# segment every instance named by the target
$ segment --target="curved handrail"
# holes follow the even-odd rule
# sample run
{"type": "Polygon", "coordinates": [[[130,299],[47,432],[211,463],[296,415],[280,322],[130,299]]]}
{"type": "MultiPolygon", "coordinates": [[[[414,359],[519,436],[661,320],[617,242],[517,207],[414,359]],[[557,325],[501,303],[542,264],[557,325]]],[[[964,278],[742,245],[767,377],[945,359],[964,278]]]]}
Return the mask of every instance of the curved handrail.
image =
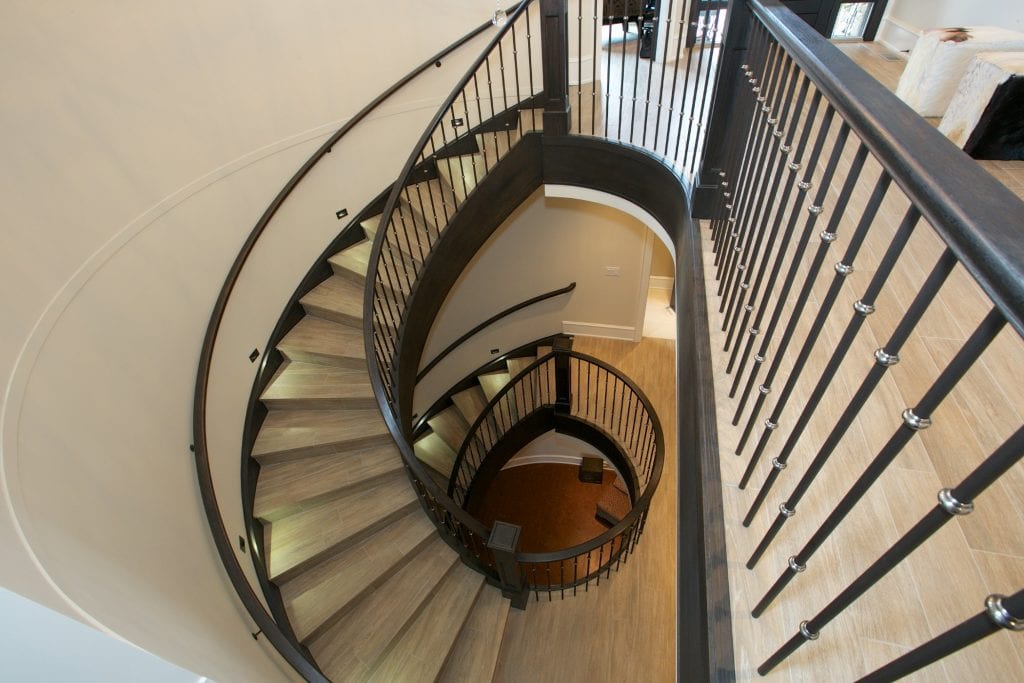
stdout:
{"type": "MultiPolygon", "coordinates": [[[[597,367],[623,384],[638,400],[651,424],[651,431],[654,441],[654,454],[650,473],[645,482],[643,491],[626,516],[612,527],[598,536],[572,547],[543,553],[516,553],[515,558],[521,565],[561,563],[592,552],[612,543],[637,525],[642,524],[660,480],[664,464],[664,437],[660,421],[645,393],[630,379],[605,362],[589,355],[569,350],[555,350],[537,359],[513,377],[487,404],[468,431],[459,450],[452,472],[453,483],[472,443],[476,441],[479,431],[486,425],[493,424],[493,415],[510,393],[515,396],[516,389],[532,376],[543,366],[547,365],[560,355],[597,367]]],[[[527,415],[518,415],[517,423],[527,415]]]]}
{"type": "MultiPolygon", "coordinates": [[[[382,411],[392,412],[394,408],[394,380],[391,376],[396,345],[394,337],[398,336],[404,319],[405,296],[393,296],[404,284],[411,290],[418,273],[414,258],[410,259],[401,254],[401,246],[387,249],[387,253],[394,263],[391,271],[382,271],[381,267],[384,244],[388,241],[393,219],[402,194],[412,178],[415,170],[422,162],[429,142],[432,146],[433,135],[440,129],[443,139],[447,143],[442,122],[460,96],[466,101],[465,90],[482,66],[490,67],[489,60],[496,47],[500,47],[502,41],[516,26],[520,17],[528,13],[528,8],[536,0],[523,0],[509,16],[506,23],[490,42],[480,56],[458,82],[432,119],[419,139],[392,188],[385,205],[369,259],[363,309],[366,314],[364,329],[364,347],[374,352],[376,362],[369,363],[371,384],[383,388],[386,400],[381,404],[382,411]],[[381,298],[387,299],[387,310],[383,312],[374,304],[381,298]],[[394,334],[388,334],[382,327],[394,327],[394,334]],[[389,357],[381,358],[381,344],[389,357]]],[[[491,95],[490,114],[495,115],[492,83],[488,77],[487,86],[491,95]]],[[[412,250],[412,240],[406,231],[406,245],[412,250]]],[[[428,240],[428,252],[432,245],[428,240]]]]}
{"type": "Polygon", "coordinates": [[[567,286],[544,293],[523,301],[505,309],[477,325],[454,341],[447,347],[435,356],[416,376],[416,383],[420,382],[427,374],[456,348],[481,331],[501,319],[541,301],[553,298],[572,291],[576,288],[576,282],[572,282],[567,286]]]}
{"type": "MultiPolygon", "coordinates": [[[[507,23],[490,42],[481,55],[458,82],[430,122],[403,168],[388,197],[380,222],[381,227],[375,236],[366,277],[367,284],[364,300],[364,344],[367,351],[374,353],[376,362],[368,362],[370,380],[382,416],[395,442],[428,511],[442,529],[454,537],[464,531],[474,538],[485,542],[490,532],[486,527],[453,502],[430,477],[421,461],[415,456],[407,439],[409,430],[398,424],[392,400],[393,385],[385,381],[384,367],[375,338],[374,297],[379,288],[378,283],[378,266],[387,236],[387,227],[396,208],[402,191],[408,182],[421,154],[439,123],[480,67],[534,0],[523,0],[515,10],[508,15],[507,23]]],[[[394,320],[396,333],[400,332],[400,323],[394,320]]],[[[389,365],[386,375],[391,374],[389,365]]]]}
{"type": "Polygon", "coordinates": [[[193,450],[198,482],[205,512],[218,553],[230,580],[245,608],[260,630],[290,665],[308,681],[327,681],[324,676],[284,634],[252,588],[236,556],[221,514],[214,488],[207,443],[206,419],[207,395],[214,348],[229,300],[241,273],[256,244],[279,209],[312,168],[347,134],[393,95],[432,66],[489,28],[493,23],[488,20],[426,60],[377,96],[324,142],[292,177],[272,201],[244,242],[227,275],[213,307],[200,352],[193,404],[193,450]]]}

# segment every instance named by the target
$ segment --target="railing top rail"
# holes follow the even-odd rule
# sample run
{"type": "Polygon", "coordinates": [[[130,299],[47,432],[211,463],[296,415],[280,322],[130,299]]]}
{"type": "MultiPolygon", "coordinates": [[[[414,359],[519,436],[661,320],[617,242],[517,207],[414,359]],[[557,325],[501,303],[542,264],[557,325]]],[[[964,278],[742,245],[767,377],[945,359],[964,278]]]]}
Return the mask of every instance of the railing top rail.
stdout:
{"type": "Polygon", "coordinates": [[[1024,225],[1024,202],[861,68],[777,0],[748,0],[753,11],[853,130],[947,244],[1019,334],[1024,335],[1024,242],[1019,238],[1024,225]]]}
{"type": "Polygon", "coordinates": [[[272,200],[246,239],[231,266],[212,309],[200,353],[193,403],[193,431],[196,471],[205,511],[217,549],[231,582],[248,613],[275,648],[296,671],[308,681],[327,681],[324,677],[284,635],[251,587],[235,554],[219,509],[210,466],[206,425],[207,400],[214,348],[229,301],[244,267],[260,239],[282,205],[311,170],[336,144],[387,100],[421,74],[489,28],[493,22],[486,21],[424,61],[373,99],[326,140],[298,170],[272,200]]]}
{"type": "MultiPolygon", "coordinates": [[[[376,235],[368,263],[367,282],[364,299],[364,309],[367,313],[364,324],[364,347],[369,350],[375,349],[374,338],[374,285],[390,219],[397,204],[405,182],[410,176],[422,151],[446,112],[469,82],[476,71],[514,25],[519,17],[534,0],[522,0],[513,12],[508,14],[506,23],[492,39],[458,82],[425,129],[405,164],[388,197],[381,219],[381,226],[376,235]]],[[[427,473],[425,467],[414,454],[404,435],[411,433],[398,424],[395,412],[384,390],[384,382],[392,379],[382,377],[380,364],[370,361],[368,368],[371,383],[383,418],[396,443],[407,466],[425,489],[459,523],[475,534],[486,538],[489,532],[487,528],[452,501],[427,473]]],[[[416,378],[410,377],[406,381],[414,382],[416,378]]]]}

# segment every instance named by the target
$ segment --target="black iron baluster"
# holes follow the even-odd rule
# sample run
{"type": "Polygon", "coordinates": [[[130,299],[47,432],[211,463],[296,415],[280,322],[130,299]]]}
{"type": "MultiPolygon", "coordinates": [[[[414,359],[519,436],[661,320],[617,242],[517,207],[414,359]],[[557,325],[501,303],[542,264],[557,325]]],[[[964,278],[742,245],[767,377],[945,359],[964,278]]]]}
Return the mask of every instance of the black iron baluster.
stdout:
{"type": "Polygon", "coordinates": [[[974,617],[947,631],[912,651],[902,656],[858,681],[858,683],[883,683],[897,680],[1003,629],[1018,632],[1024,630],[1024,589],[1011,596],[991,595],[986,598],[984,611],[974,617]]]}
{"type": "Polygon", "coordinates": [[[906,213],[878,267],[861,298],[854,305],[854,312],[840,341],[836,347],[787,439],[776,460],[779,464],[772,467],[753,502],[743,522],[743,526],[748,526],[786,464],[793,450],[825,392],[838,370],[868,315],[875,310],[874,304],[882,288],[907,244],[920,218],[920,212],[912,206],[906,213]]]}
{"type": "MultiPolygon", "coordinates": [[[[531,99],[536,93],[534,86],[533,73],[532,52],[532,32],[530,16],[530,6],[528,5],[525,12],[527,35],[527,46],[528,68],[530,95],[531,99]]],[[[532,130],[537,130],[536,117],[536,107],[531,107],[531,116],[532,130]]]]}
{"type": "Polygon", "coordinates": [[[930,416],[941,402],[962,378],[1007,322],[998,309],[993,309],[986,317],[927,391],[915,407],[904,411],[901,425],[797,555],[791,558],[787,568],[752,612],[755,617],[760,615],[764,610],[795,576],[806,568],[806,564],[812,555],[829,536],[915,434],[931,425],[930,416]]]}
{"type": "MultiPolygon", "coordinates": [[[[745,488],[758,460],[763,453],[772,434],[776,430],[789,399],[817,342],[819,336],[834,306],[847,276],[853,272],[853,265],[868,231],[873,223],[878,211],[892,181],[891,177],[883,171],[869,199],[844,256],[835,266],[835,274],[826,295],[820,304],[818,312],[804,339],[801,349],[771,413],[740,483],[740,489],[745,488]]],[[[783,352],[787,345],[788,337],[784,334],[779,353],[783,352]]],[[[800,295],[809,295],[809,286],[800,295]]],[[[767,377],[765,382],[770,382],[772,377],[767,377]]]]}
{"type": "MultiPolygon", "coordinates": [[[[770,389],[771,382],[778,371],[787,348],[829,247],[834,240],[839,223],[853,189],[856,184],[868,150],[861,144],[855,157],[849,174],[841,192],[828,227],[820,236],[821,242],[805,277],[801,292],[798,296],[775,357],[764,382],[759,386],[759,393],[744,433],[736,450],[739,454],[770,389]]],[[[767,347],[783,312],[786,297],[800,267],[800,260],[809,240],[808,231],[812,229],[816,219],[822,210],[822,203],[816,203],[808,207],[807,227],[791,263],[782,294],[777,302],[767,332],[757,355],[763,359],[767,354],[767,347]]],[[[849,128],[844,122],[841,128],[837,145],[818,194],[817,201],[823,202],[828,190],[830,178],[828,171],[836,171],[831,161],[837,161],[845,144],[849,128]]],[[[755,363],[750,372],[748,380],[732,423],[737,424],[749,397],[760,363],[755,363]]],[[[738,374],[730,396],[734,394],[739,378],[738,374]]],[[[759,331],[753,327],[749,333],[755,337],[759,331]]]]}
{"type": "Polygon", "coordinates": [[[790,70],[792,63],[788,55],[776,44],[770,74],[761,87],[756,99],[760,104],[757,120],[758,130],[755,150],[748,160],[746,172],[741,175],[741,198],[733,215],[734,220],[727,244],[725,259],[719,269],[717,276],[720,280],[717,294],[722,298],[719,311],[725,311],[733,279],[747,268],[747,248],[751,242],[751,234],[754,230],[750,217],[754,206],[761,195],[769,174],[767,158],[775,143],[772,126],[777,121],[772,116],[778,108],[786,73],[790,70]]]}
{"type": "Polygon", "coordinates": [[[890,367],[898,363],[900,350],[957,263],[956,258],[948,248],[940,258],[923,284],[903,317],[884,346],[874,353],[876,363],[869,371],[842,414],[812,460],[806,471],[785,503],[780,506],[780,512],[747,563],[748,568],[752,568],[790,517],[796,515],[796,507],[800,500],[825,464],[863,406],[890,367]]]}
{"type": "MultiPolygon", "coordinates": [[[[725,311],[726,322],[731,318],[733,322],[727,337],[727,348],[734,333],[740,308],[743,304],[745,289],[749,287],[751,273],[754,267],[767,262],[771,252],[761,253],[761,247],[769,231],[765,229],[771,212],[770,205],[776,201],[779,185],[786,167],[786,155],[791,149],[791,142],[796,124],[788,119],[797,80],[803,80],[804,86],[801,90],[801,95],[806,95],[808,83],[796,69],[791,69],[788,91],[783,99],[782,112],[773,119],[770,115],[766,122],[772,129],[767,152],[771,159],[762,160],[761,190],[768,175],[772,175],[772,182],[767,192],[761,191],[753,201],[753,212],[749,219],[744,215],[744,225],[740,228],[745,234],[744,252],[737,267],[731,288],[727,290],[728,301],[725,311]],[[791,129],[789,141],[782,142],[783,130],[788,124],[791,129]],[[770,174],[771,167],[774,167],[774,173],[770,174]]],[[[797,119],[803,103],[802,96],[797,108],[797,119]]]]}
{"type": "Polygon", "coordinates": [[[770,41],[764,58],[763,73],[750,69],[755,74],[748,79],[756,103],[752,121],[752,128],[742,160],[737,180],[733,202],[734,208],[725,221],[730,224],[725,235],[724,248],[717,263],[716,277],[719,281],[718,296],[721,296],[727,285],[727,278],[722,274],[730,274],[735,255],[740,250],[736,243],[740,235],[738,221],[746,214],[751,195],[755,192],[755,180],[760,170],[758,164],[766,132],[764,122],[771,108],[766,103],[775,79],[784,51],[775,43],[770,41]]]}
{"type": "MultiPolygon", "coordinates": [[[[733,348],[727,368],[727,374],[732,372],[734,362],[738,354],[739,344],[733,346],[734,336],[737,329],[747,329],[754,309],[754,302],[760,296],[762,303],[769,296],[775,281],[780,260],[783,259],[791,236],[795,218],[789,222],[782,242],[776,253],[775,246],[784,217],[788,211],[791,217],[795,217],[800,198],[798,193],[794,206],[789,205],[801,166],[800,162],[806,149],[821,100],[820,92],[814,94],[796,148],[786,166],[790,173],[785,183],[782,195],[778,201],[764,254],[758,266],[758,270],[751,289],[749,279],[740,282],[741,297],[730,325],[724,349],[733,348]],[[769,275],[768,283],[763,293],[761,287],[768,270],[771,254],[776,254],[774,261],[776,265],[769,275]],[[750,298],[744,305],[744,295],[748,290],[750,298]],[[739,305],[743,306],[742,322],[740,320],[739,305]]],[[[806,89],[809,82],[805,80],[797,107],[798,111],[802,110],[806,89]]],[[[791,142],[791,138],[782,149],[788,154],[791,142]]],[[[772,196],[776,195],[773,189],[772,196]]]]}
{"type": "MultiPolygon", "coordinates": [[[[757,312],[749,328],[744,324],[743,329],[747,331],[746,341],[729,395],[734,396],[752,352],[753,347],[769,305],[778,277],[789,254],[788,247],[800,216],[799,207],[812,184],[812,178],[836,113],[831,105],[827,105],[825,113],[820,123],[815,144],[808,160],[803,178],[797,182],[798,193],[788,219],[784,233],[764,291],[757,305],[757,312]]],[[[808,209],[811,215],[807,220],[803,232],[794,249],[790,266],[777,295],[770,321],[758,352],[753,357],[755,364],[761,364],[783,311],[783,304],[787,299],[814,229],[816,210],[820,211],[820,204],[811,204],[815,209],[808,209]]],[[[821,202],[826,194],[828,185],[835,170],[842,146],[833,150],[817,195],[813,201],[821,202]]],[[[731,372],[740,347],[738,339],[727,366],[727,372],[731,372]]],[[[749,383],[753,383],[757,370],[753,369],[749,383]]]]}
{"type": "Polygon", "coordinates": [[[1020,428],[954,489],[942,489],[938,494],[938,504],[812,619],[802,623],[799,632],[757,670],[764,675],[810,639],[815,639],[824,627],[874,585],[891,570],[955,516],[967,515],[974,510],[973,500],[1007,471],[1024,457],[1024,428],[1020,428]]]}

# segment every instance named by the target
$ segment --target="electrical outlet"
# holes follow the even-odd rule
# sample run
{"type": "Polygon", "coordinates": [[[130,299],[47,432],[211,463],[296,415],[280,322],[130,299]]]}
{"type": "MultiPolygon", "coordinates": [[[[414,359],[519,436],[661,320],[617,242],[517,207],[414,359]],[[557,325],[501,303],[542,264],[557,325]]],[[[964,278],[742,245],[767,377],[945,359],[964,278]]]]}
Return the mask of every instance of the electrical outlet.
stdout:
{"type": "Polygon", "coordinates": [[[619,266],[605,266],[605,276],[610,277],[619,277],[621,273],[621,270],[619,266]]]}

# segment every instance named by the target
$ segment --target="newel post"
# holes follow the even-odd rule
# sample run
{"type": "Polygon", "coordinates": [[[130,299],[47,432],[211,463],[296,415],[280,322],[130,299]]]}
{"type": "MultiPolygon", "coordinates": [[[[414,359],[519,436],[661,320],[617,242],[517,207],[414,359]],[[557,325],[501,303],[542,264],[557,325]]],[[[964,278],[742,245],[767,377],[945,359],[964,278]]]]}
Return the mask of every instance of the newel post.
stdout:
{"type": "Polygon", "coordinates": [[[552,349],[554,353],[555,367],[554,371],[555,389],[555,400],[554,409],[556,413],[566,414],[570,412],[572,398],[571,391],[571,380],[570,357],[568,352],[571,348],[571,339],[566,337],[557,337],[552,342],[552,349]]]}
{"type": "Polygon", "coordinates": [[[521,571],[515,555],[521,530],[521,526],[498,521],[494,522],[487,543],[487,548],[492,552],[501,585],[502,595],[510,599],[512,607],[522,610],[526,607],[529,597],[529,588],[525,577],[521,571]]]}
{"type": "Polygon", "coordinates": [[[545,135],[568,135],[570,121],[570,109],[568,93],[568,19],[567,0],[540,0],[541,42],[542,68],[544,92],[544,104],[543,123],[545,135]]]}
{"type": "Polygon", "coordinates": [[[707,134],[704,153],[694,193],[692,216],[699,218],[710,218],[713,201],[722,178],[718,173],[726,167],[726,156],[731,138],[746,132],[740,130],[743,121],[749,121],[749,110],[753,98],[740,96],[747,83],[742,67],[747,59],[754,17],[747,0],[730,0],[728,7],[728,22],[723,44],[720,49],[721,61],[709,117],[706,123],[707,134]]]}

